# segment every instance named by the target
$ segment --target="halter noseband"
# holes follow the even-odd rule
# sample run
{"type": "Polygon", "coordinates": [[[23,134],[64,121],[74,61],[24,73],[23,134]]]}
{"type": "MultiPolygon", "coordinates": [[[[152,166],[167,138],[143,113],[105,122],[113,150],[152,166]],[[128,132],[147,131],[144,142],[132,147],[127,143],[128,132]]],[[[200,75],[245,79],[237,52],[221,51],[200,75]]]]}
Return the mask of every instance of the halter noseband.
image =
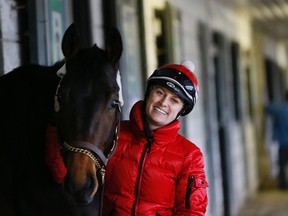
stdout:
{"type": "MultiPolygon", "coordinates": [[[[84,154],[91,158],[95,164],[95,166],[99,169],[101,174],[102,182],[104,182],[105,176],[105,165],[101,166],[99,162],[97,157],[89,150],[82,148],[70,146],[67,142],[64,141],[63,143],[63,147],[67,150],[72,152],[84,154]]],[[[100,150],[98,151],[100,152],[104,155],[100,150]]],[[[96,155],[100,157],[100,155],[98,154],[96,155]]],[[[108,160],[105,157],[106,161],[108,160]]],[[[87,144],[91,145],[90,143],[87,144]]]]}

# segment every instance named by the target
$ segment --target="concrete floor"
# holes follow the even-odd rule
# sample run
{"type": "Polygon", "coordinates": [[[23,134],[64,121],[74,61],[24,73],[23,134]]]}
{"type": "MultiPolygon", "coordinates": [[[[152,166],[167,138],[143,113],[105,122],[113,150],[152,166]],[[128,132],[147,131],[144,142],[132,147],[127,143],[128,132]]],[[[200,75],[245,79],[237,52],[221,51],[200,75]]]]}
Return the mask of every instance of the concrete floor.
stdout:
{"type": "Polygon", "coordinates": [[[288,190],[282,191],[284,190],[273,189],[269,189],[271,190],[267,190],[259,192],[256,197],[255,197],[248,201],[241,211],[240,212],[238,216],[288,216],[288,190]]]}

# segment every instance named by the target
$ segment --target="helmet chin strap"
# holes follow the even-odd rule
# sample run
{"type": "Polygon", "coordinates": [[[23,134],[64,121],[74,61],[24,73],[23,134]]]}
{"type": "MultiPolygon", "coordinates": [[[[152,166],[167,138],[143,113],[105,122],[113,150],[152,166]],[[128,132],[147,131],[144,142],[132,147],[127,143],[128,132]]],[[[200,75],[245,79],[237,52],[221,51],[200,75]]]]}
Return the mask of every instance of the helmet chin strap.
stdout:
{"type": "Polygon", "coordinates": [[[183,115],[185,112],[187,108],[186,104],[184,104],[183,107],[177,115],[174,121],[177,120],[179,120],[182,115],[183,117],[183,115]]]}

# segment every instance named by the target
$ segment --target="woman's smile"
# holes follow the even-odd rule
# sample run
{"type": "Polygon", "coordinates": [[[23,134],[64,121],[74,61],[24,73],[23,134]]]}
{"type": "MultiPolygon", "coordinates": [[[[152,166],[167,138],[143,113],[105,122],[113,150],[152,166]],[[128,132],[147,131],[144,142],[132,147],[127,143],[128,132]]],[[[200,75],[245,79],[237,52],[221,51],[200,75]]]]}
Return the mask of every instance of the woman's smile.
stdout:
{"type": "Polygon", "coordinates": [[[159,113],[164,115],[168,115],[168,112],[165,111],[156,106],[155,105],[154,109],[156,112],[160,112],[159,113]]]}

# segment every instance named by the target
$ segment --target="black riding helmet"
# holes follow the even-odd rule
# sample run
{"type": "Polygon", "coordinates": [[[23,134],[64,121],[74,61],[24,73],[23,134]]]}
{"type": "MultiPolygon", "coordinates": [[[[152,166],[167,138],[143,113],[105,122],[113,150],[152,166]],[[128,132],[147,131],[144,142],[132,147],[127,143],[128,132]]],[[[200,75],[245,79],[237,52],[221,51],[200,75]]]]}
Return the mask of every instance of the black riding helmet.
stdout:
{"type": "Polygon", "coordinates": [[[161,67],[155,70],[152,75],[148,78],[147,83],[145,94],[145,102],[151,90],[152,86],[157,84],[162,86],[172,91],[173,92],[184,101],[184,107],[179,113],[177,117],[186,115],[190,113],[195,105],[198,93],[198,82],[196,77],[193,72],[195,68],[194,64],[191,61],[187,60],[180,64],[168,64],[161,67]]]}

